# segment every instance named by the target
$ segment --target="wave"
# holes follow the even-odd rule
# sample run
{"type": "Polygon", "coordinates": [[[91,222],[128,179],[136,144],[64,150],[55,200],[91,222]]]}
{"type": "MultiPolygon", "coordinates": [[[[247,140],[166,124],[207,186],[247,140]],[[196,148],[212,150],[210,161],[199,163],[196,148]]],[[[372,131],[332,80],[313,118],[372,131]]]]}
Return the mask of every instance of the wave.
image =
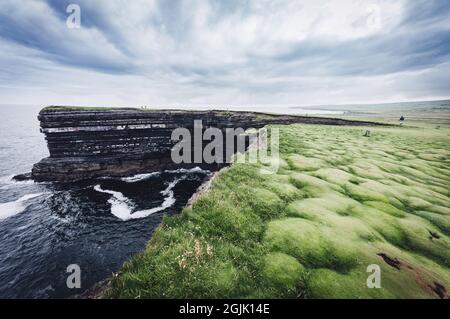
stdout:
{"type": "Polygon", "coordinates": [[[164,210],[170,207],[175,204],[176,200],[174,194],[173,189],[183,178],[176,179],[168,184],[167,188],[160,192],[165,197],[163,202],[160,206],[149,209],[134,211],[133,213],[134,203],[130,199],[125,196],[120,192],[109,190],[102,189],[100,185],[96,185],[94,189],[99,192],[108,194],[113,196],[107,202],[111,204],[111,213],[122,221],[126,221],[134,219],[139,219],[147,217],[153,214],[164,210]]]}
{"type": "Polygon", "coordinates": [[[160,206],[149,209],[137,211],[132,214],[131,217],[135,219],[142,218],[146,217],[150,215],[164,210],[170,207],[175,204],[176,200],[174,196],[173,188],[177,185],[181,178],[177,179],[170,183],[166,189],[160,192],[165,197],[163,202],[160,206]]]}
{"type": "Polygon", "coordinates": [[[111,204],[111,213],[118,218],[122,220],[128,220],[132,213],[133,203],[126,197],[120,192],[110,190],[106,190],[102,189],[100,185],[95,185],[94,189],[99,192],[108,194],[113,196],[107,202],[111,204]]]}
{"type": "Polygon", "coordinates": [[[153,173],[140,174],[129,177],[124,177],[120,179],[128,183],[131,183],[141,181],[147,179],[151,177],[160,175],[162,173],[158,172],[151,172],[153,173]]]}
{"type": "Polygon", "coordinates": [[[174,170],[167,170],[164,172],[169,173],[208,173],[212,172],[209,170],[205,170],[197,166],[198,167],[196,167],[189,169],[182,168],[174,170]]]}
{"type": "Polygon", "coordinates": [[[39,193],[35,194],[28,194],[21,197],[15,201],[4,203],[0,203],[0,220],[6,219],[7,218],[18,214],[24,211],[29,205],[28,200],[35,198],[44,194],[45,193],[39,193]]]}
{"type": "MultiPolygon", "coordinates": [[[[129,183],[139,182],[140,181],[145,180],[151,177],[158,176],[162,174],[162,172],[154,172],[150,173],[139,174],[129,177],[124,177],[120,179],[123,181],[129,183]]],[[[211,171],[202,169],[199,167],[193,167],[195,168],[187,169],[183,168],[174,170],[165,170],[164,173],[182,173],[186,174],[193,173],[211,173],[209,172],[211,171]]]]}
{"type": "Polygon", "coordinates": [[[0,179],[0,184],[4,184],[0,187],[0,189],[8,189],[12,187],[19,187],[27,185],[31,185],[35,184],[42,185],[48,184],[48,182],[36,182],[33,180],[28,180],[18,181],[14,179],[15,178],[13,177],[17,175],[8,175],[6,176],[1,176],[0,179]]]}
{"type": "Polygon", "coordinates": [[[5,184],[10,183],[14,181],[13,178],[16,175],[9,175],[5,176],[1,176],[0,179],[0,183],[4,183],[5,184]]]}

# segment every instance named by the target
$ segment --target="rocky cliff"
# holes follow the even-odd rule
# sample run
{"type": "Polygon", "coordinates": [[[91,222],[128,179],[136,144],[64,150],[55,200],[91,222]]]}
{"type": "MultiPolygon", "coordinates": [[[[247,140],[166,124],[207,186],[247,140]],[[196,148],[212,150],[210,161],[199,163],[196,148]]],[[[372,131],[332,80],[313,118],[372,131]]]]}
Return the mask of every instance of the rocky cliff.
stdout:
{"type": "Polygon", "coordinates": [[[351,121],[326,118],[280,115],[246,112],[212,111],[150,110],[138,109],[108,108],[46,107],[39,114],[41,129],[47,141],[50,156],[34,165],[31,176],[35,181],[70,181],[107,176],[123,176],[175,168],[198,166],[211,169],[218,168],[217,165],[197,164],[187,164],[177,165],[171,161],[171,150],[175,142],[171,140],[172,130],[180,127],[193,130],[194,120],[202,120],[203,128],[214,127],[224,129],[233,127],[250,128],[260,128],[269,124],[287,124],[298,123],[344,125],[374,125],[375,123],[351,121]]]}

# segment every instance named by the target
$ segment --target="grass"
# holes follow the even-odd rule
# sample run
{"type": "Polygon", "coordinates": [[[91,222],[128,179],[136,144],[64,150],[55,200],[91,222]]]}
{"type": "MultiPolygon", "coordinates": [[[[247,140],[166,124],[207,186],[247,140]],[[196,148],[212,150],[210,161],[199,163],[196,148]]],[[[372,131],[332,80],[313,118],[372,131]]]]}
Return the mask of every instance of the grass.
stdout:
{"type": "Polygon", "coordinates": [[[135,109],[133,108],[124,108],[104,107],[94,107],[74,106],[47,106],[41,110],[41,112],[54,111],[102,111],[126,109],[135,109]]]}
{"type": "Polygon", "coordinates": [[[110,288],[103,297],[119,298],[439,298],[437,284],[450,289],[450,144],[449,129],[379,127],[375,128],[292,125],[280,127],[280,170],[274,175],[262,174],[263,165],[247,164],[236,164],[221,171],[210,192],[202,196],[179,216],[165,218],[145,250],[131,259],[113,276],[110,288]],[[381,268],[381,289],[370,289],[366,287],[367,265],[376,264],[381,268]],[[391,266],[382,256],[398,261],[398,268],[391,266]],[[366,129],[371,130],[371,137],[362,137],[366,129]]]}
{"type": "Polygon", "coordinates": [[[219,110],[211,109],[207,110],[193,109],[189,110],[180,108],[179,109],[173,108],[166,109],[157,107],[141,106],[143,107],[118,107],[96,106],[57,106],[53,105],[51,106],[47,106],[42,109],[41,112],[57,112],[62,111],[66,112],[79,111],[133,111],[149,113],[154,112],[175,112],[196,112],[200,113],[211,112],[219,116],[227,117],[231,117],[236,115],[247,114],[252,114],[256,120],[269,120],[273,119],[273,116],[277,116],[280,114],[274,113],[265,113],[246,111],[235,111],[219,110]]]}

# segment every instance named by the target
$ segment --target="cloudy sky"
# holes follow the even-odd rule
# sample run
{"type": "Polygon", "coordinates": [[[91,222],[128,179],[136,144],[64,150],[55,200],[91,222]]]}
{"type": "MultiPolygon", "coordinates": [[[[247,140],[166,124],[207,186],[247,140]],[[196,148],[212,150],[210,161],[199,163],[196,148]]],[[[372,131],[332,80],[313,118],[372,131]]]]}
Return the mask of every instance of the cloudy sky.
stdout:
{"type": "MultiPolygon", "coordinates": [[[[69,0],[0,0],[0,95],[2,104],[118,105],[127,106],[149,105],[158,106],[280,106],[389,102],[450,98],[450,1],[446,0],[226,0],[69,0]],[[71,3],[79,5],[81,12],[81,28],[68,28],[66,7],[71,3]]],[[[71,27],[75,20],[68,20],[71,27]]]]}

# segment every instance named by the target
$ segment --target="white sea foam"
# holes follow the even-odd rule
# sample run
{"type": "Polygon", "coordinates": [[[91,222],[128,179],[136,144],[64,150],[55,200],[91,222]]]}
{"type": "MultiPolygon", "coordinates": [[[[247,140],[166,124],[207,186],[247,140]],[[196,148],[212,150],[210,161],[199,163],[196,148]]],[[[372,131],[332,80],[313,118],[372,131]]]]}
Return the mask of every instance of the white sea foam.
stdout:
{"type": "Polygon", "coordinates": [[[170,183],[161,193],[165,197],[163,202],[160,206],[149,209],[141,210],[133,212],[134,205],[131,200],[126,197],[120,192],[110,190],[106,190],[102,189],[100,185],[96,185],[94,189],[99,192],[106,193],[113,196],[107,201],[111,204],[111,213],[115,216],[123,221],[128,221],[128,220],[144,218],[150,216],[150,215],[164,210],[172,206],[176,201],[174,195],[173,188],[184,178],[179,178],[170,183]]]}
{"type": "Polygon", "coordinates": [[[122,220],[128,220],[132,212],[133,203],[126,197],[120,192],[110,190],[106,190],[102,189],[100,185],[95,185],[94,189],[99,192],[109,194],[113,196],[107,202],[111,204],[111,213],[118,218],[122,220]]]}
{"type": "MultiPolygon", "coordinates": [[[[161,172],[154,172],[150,173],[139,174],[129,177],[125,177],[121,178],[121,180],[128,183],[132,183],[144,180],[154,176],[157,176],[161,174],[161,172]]],[[[187,169],[183,168],[174,170],[166,170],[163,172],[168,173],[182,173],[186,174],[191,173],[196,173],[200,172],[205,173],[210,173],[210,171],[208,170],[204,170],[199,167],[193,167],[195,168],[187,169]]]]}
{"type": "Polygon", "coordinates": [[[7,184],[2,186],[1,185],[0,189],[9,189],[13,187],[20,187],[22,186],[35,184],[36,183],[32,180],[18,181],[12,180],[9,182],[3,184],[7,184]]]}
{"type": "Polygon", "coordinates": [[[4,203],[0,203],[0,220],[6,219],[7,218],[18,214],[24,211],[29,204],[27,201],[33,198],[35,198],[44,194],[45,193],[39,193],[35,194],[28,194],[24,196],[23,196],[15,201],[4,203]]]}
{"type": "Polygon", "coordinates": [[[209,170],[205,170],[197,166],[198,167],[196,167],[189,169],[182,168],[175,170],[167,170],[164,172],[169,173],[194,173],[199,172],[206,173],[210,173],[210,171],[209,170]]]}
{"type": "Polygon", "coordinates": [[[14,175],[8,175],[6,176],[1,176],[0,179],[0,183],[4,183],[5,184],[13,182],[13,179],[14,175]]]}
{"type": "Polygon", "coordinates": [[[120,180],[127,182],[127,183],[131,183],[141,181],[147,179],[151,177],[160,175],[162,173],[158,172],[151,172],[153,173],[140,174],[129,177],[120,178],[122,179],[120,180]]]}
{"type": "Polygon", "coordinates": [[[176,179],[168,185],[168,186],[165,190],[161,191],[161,194],[165,197],[163,202],[160,206],[149,209],[137,211],[133,213],[130,217],[130,219],[134,219],[143,218],[155,213],[162,211],[170,207],[175,204],[176,200],[174,196],[173,188],[176,186],[181,179],[176,179]]]}
{"type": "Polygon", "coordinates": [[[9,189],[13,187],[20,187],[25,185],[38,184],[46,184],[44,183],[36,183],[35,181],[31,180],[18,181],[13,179],[13,177],[16,175],[9,175],[7,176],[1,176],[0,179],[0,184],[4,184],[0,187],[0,189],[9,189]]]}
{"type": "Polygon", "coordinates": [[[77,216],[73,216],[71,215],[63,217],[59,216],[56,214],[51,214],[49,217],[52,219],[57,221],[62,224],[69,224],[75,221],[76,221],[77,216]]]}

